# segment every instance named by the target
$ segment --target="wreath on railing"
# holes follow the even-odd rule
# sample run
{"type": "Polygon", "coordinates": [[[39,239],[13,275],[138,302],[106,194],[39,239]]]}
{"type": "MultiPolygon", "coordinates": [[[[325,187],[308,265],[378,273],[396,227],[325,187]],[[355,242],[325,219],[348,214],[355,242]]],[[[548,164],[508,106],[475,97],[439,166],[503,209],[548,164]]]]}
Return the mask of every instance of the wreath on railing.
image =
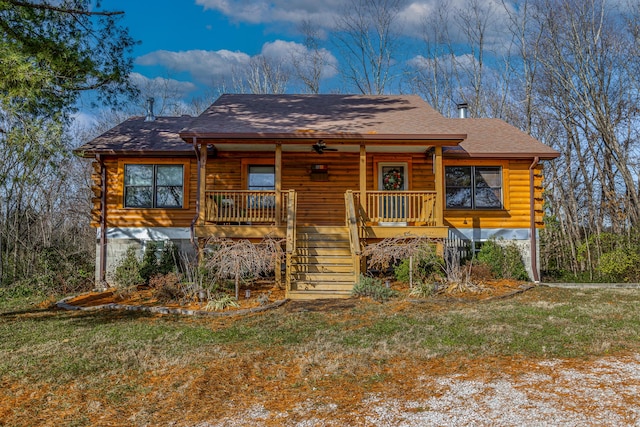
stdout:
{"type": "Polygon", "coordinates": [[[402,190],[403,186],[403,178],[401,173],[397,169],[393,169],[383,174],[383,186],[385,190],[391,191],[398,190],[402,190]]]}

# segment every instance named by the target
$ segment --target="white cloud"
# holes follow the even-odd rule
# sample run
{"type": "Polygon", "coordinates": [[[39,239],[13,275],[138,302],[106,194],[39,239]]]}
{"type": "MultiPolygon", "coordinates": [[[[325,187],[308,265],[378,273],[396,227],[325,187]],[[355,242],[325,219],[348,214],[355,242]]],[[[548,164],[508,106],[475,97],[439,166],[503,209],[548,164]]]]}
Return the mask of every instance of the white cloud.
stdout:
{"type": "MultiPolygon", "coordinates": [[[[140,65],[153,66],[159,65],[172,72],[188,72],[194,80],[209,86],[232,81],[238,77],[239,72],[247,66],[251,59],[250,55],[242,52],[233,52],[225,50],[213,51],[196,50],[176,52],[161,50],[138,57],[136,63],[140,65]]],[[[263,44],[260,55],[287,68],[292,68],[293,57],[302,58],[309,58],[312,54],[304,45],[290,41],[277,40],[263,44]]],[[[337,60],[333,54],[324,48],[319,51],[325,61],[325,66],[322,72],[322,78],[332,78],[336,72],[337,60]]],[[[169,83],[178,91],[184,91],[185,94],[195,89],[195,85],[191,83],[175,81],[160,81],[157,77],[154,86],[165,86],[169,83]]],[[[137,80],[146,79],[145,77],[134,72],[131,77],[137,85],[137,80]]],[[[150,82],[140,81],[140,84],[148,86],[150,82]]]]}
{"type": "MultiPolygon", "coordinates": [[[[330,30],[335,27],[336,19],[344,14],[355,0],[209,0],[196,0],[196,4],[201,5],[206,10],[213,10],[221,13],[233,21],[254,24],[289,24],[294,26],[300,24],[304,20],[309,20],[319,26],[324,30],[330,30]]],[[[421,39],[425,22],[435,18],[438,10],[447,9],[445,24],[451,35],[455,38],[455,42],[464,41],[460,26],[460,15],[470,11],[472,2],[468,0],[405,0],[398,15],[397,31],[406,36],[421,39]]],[[[504,26],[507,22],[506,12],[500,0],[478,0],[479,7],[484,10],[491,9],[491,18],[487,38],[492,45],[502,43],[499,39],[507,37],[504,26]]],[[[507,0],[506,5],[512,9],[511,5],[512,1],[507,0]]]]}
{"type": "Polygon", "coordinates": [[[256,24],[281,22],[297,24],[305,20],[310,20],[317,23],[331,26],[335,16],[348,2],[341,0],[326,0],[320,1],[312,0],[196,0],[196,4],[203,6],[205,10],[209,9],[220,12],[234,21],[251,23],[256,24]]]}
{"type": "Polygon", "coordinates": [[[196,85],[190,82],[181,81],[160,77],[150,78],[134,72],[129,75],[129,79],[135,86],[144,91],[154,89],[158,89],[162,88],[163,91],[173,93],[180,97],[185,96],[189,93],[197,89],[196,85]]]}
{"type": "Polygon", "coordinates": [[[155,65],[161,65],[174,72],[189,72],[195,81],[210,85],[213,82],[221,78],[227,77],[232,75],[234,70],[240,67],[244,67],[249,61],[250,57],[246,53],[240,52],[233,52],[226,50],[213,51],[199,50],[194,50],[175,52],[163,50],[158,50],[136,58],[136,64],[152,66],[155,65]]]}
{"type": "MultiPolygon", "coordinates": [[[[307,47],[302,44],[294,42],[279,40],[272,42],[268,42],[263,45],[261,53],[264,57],[272,61],[275,61],[286,66],[292,67],[294,58],[301,61],[303,65],[309,61],[313,54],[307,47]]],[[[338,62],[334,55],[323,47],[319,52],[323,59],[325,64],[322,70],[321,78],[331,78],[336,74],[337,64],[338,62]]]]}

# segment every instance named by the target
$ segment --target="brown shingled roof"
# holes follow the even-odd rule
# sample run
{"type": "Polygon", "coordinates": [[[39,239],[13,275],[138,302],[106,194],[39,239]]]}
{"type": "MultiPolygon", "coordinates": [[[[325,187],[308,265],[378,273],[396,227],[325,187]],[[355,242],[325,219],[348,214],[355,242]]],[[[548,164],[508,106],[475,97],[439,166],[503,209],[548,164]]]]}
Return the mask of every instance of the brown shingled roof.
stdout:
{"type": "Polygon", "coordinates": [[[312,95],[233,95],[222,96],[199,117],[159,117],[154,121],[146,122],[144,117],[135,117],[127,120],[74,151],[81,156],[92,157],[97,154],[162,155],[188,155],[194,153],[190,143],[192,137],[217,143],[223,141],[230,143],[239,139],[259,141],[278,139],[293,142],[319,138],[369,141],[373,144],[391,144],[400,140],[415,140],[425,144],[432,140],[448,141],[452,146],[461,141],[458,147],[446,147],[446,155],[478,158],[537,157],[548,159],[558,157],[559,153],[516,128],[499,119],[446,119],[418,96],[312,95]]]}
{"type": "Polygon", "coordinates": [[[163,155],[193,154],[193,148],[180,138],[179,131],[189,124],[194,119],[190,115],[180,117],[158,117],[153,121],[146,122],[144,117],[133,117],[123,122],[89,142],[74,150],[79,155],[85,157],[93,157],[97,154],[130,154],[163,155]]]}
{"type": "Polygon", "coordinates": [[[180,133],[183,138],[216,139],[293,139],[326,138],[378,140],[383,139],[435,139],[460,140],[464,138],[448,120],[417,96],[396,96],[334,95],[278,95],[225,94],[180,133]]]}
{"type": "Polygon", "coordinates": [[[559,156],[558,152],[515,127],[499,119],[479,118],[469,118],[465,119],[450,119],[460,132],[467,133],[467,138],[456,147],[447,147],[445,152],[449,155],[457,155],[475,158],[506,158],[539,157],[543,159],[552,159],[559,156]]]}

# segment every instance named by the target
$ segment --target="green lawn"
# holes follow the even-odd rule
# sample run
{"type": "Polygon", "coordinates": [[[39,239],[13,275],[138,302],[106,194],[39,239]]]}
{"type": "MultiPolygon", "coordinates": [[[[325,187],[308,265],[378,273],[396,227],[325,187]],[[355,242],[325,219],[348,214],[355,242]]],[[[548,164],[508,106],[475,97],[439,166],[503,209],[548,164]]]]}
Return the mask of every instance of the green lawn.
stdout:
{"type": "MultiPolygon", "coordinates": [[[[20,392],[6,389],[45,390],[57,396],[61,390],[79,387],[88,401],[121,408],[125,412],[141,398],[151,399],[162,390],[165,395],[201,377],[225,378],[230,373],[219,371],[220,366],[243,367],[250,372],[230,381],[237,387],[249,377],[263,381],[287,380],[293,387],[310,377],[330,377],[339,384],[363,375],[371,382],[390,380],[386,369],[372,370],[371,366],[383,366],[391,360],[405,360],[409,363],[428,363],[433,360],[469,360],[500,357],[543,358],[584,358],[640,349],[640,290],[572,290],[540,287],[508,299],[485,302],[425,302],[420,304],[394,301],[384,304],[360,301],[329,311],[292,310],[288,305],[272,311],[246,317],[223,319],[154,315],[135,312],[74,312],[39,308],[26,300],[6,299],[0,302],[0,380],[5,389],[0,401],[12,402],[13,409],[4,408],[7,420],[20,424],[20,392]],[[160,385],[149,381],[166,373],[172,380],[163,379],[160,385]],[[188,379],[177,373],[189,373],[188,379]]],[[[45,401],[24,401],[22,409],[46,417],[57,412],[45,401]]],[[[78,425],[90,425],[96,419],[82,417],[78,425]]],[[[148,420],[159,422],[161,412],[158,408],[148,420]]],[[[61,404],[73,408],[76,402],[63,399],[61,404]]]]}

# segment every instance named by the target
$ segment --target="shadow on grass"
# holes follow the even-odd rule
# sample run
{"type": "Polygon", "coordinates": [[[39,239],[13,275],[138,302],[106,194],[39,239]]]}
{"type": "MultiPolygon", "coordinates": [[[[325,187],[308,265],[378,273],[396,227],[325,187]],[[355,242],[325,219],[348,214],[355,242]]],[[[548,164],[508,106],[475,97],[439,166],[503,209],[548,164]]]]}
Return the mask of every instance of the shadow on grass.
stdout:
{"type": "Polygon", "coordinates": [[[119,310],[111,310],[71,311],[62,309],[55,307],[50,307],[42,308],[35,307],[0,313],[0,320],[13,321],[27,320],[34,321],[67,320],[78,322],[85,322],[88,324],[101,324],[144,319],[169,319],[174,320],[180,316],[172,315],[160,315],[153,313],[139,311],[119,310]]]}

